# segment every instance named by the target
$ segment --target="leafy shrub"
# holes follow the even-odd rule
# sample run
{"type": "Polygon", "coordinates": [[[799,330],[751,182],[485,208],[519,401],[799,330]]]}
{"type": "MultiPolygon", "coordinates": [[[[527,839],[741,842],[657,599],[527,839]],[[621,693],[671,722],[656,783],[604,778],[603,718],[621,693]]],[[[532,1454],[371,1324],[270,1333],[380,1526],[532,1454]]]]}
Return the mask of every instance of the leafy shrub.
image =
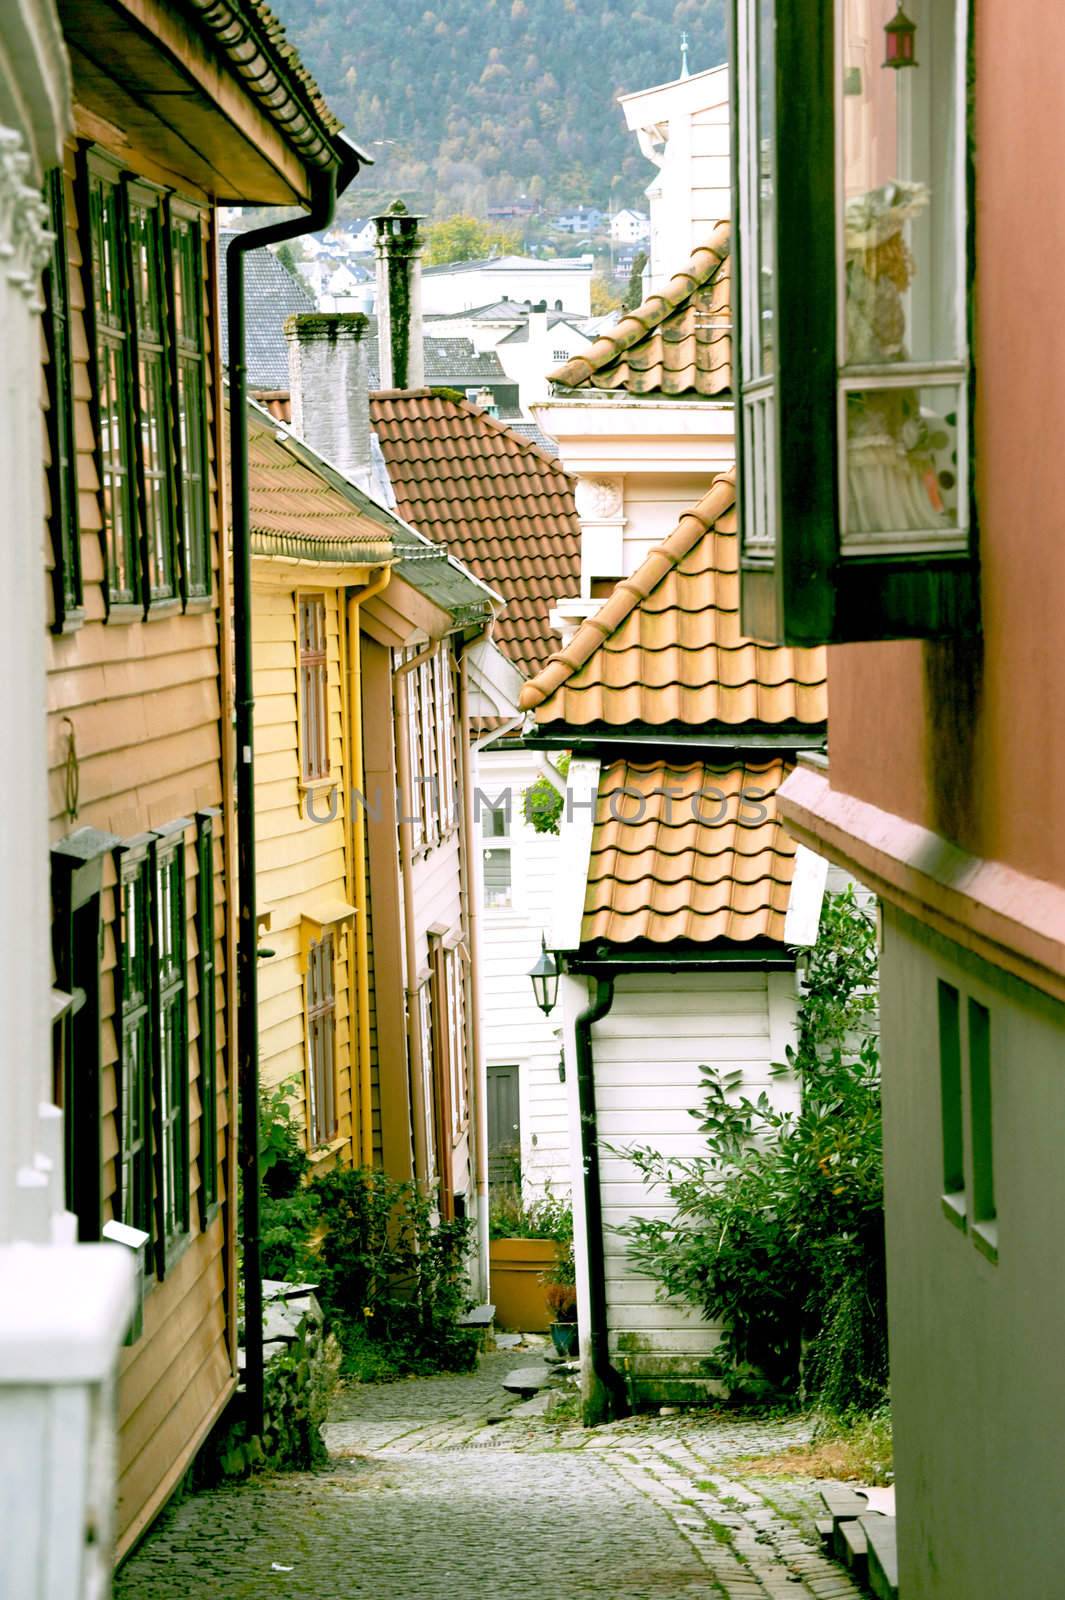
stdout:
{"type": "MultiPolygon", "coordinates": [[[[564,808],[564,797],[546,776],[541,775],[522,793],[522,812],[525,820],[538,833],[559,835],[564,808]]],[[[571,757],[569,752],[563,752],[555,764],[560,777],[567,778],[571,757]]]]}
{"type": "Polygon", "coordinates": [[[817,944],[811,954],[799,1010],[797,1045],[773,1071],[798,1075],[802,1105],[797,1114],[775,1111],[764,1092],[755,1101],[737,1094],[743,1073],[701,1068],[704,1108],[694,1113],[711,1151],[707,1157],[680,1161],[646,1148],[628,1152],[648,1184],[668,1189],[676,1213],[667,1219],[636,1219],[622,1228],[636,1269],[656,1279],[664,1293],[684,1297],[723,1326],[720,1371],[734,1389],[804,1393],[828,1410],[868,1409],[884,1398],[887,1371],[880,1092],[876,1030],[876,929],[849,891],[827,898],[817,944]]]}
{"type": "Polygon", "coordinates": [[[553,1194],[549,1184],[541,1198],[526,1202],[519,1184],[511,1183],[493,1189],[490,1200],[489,1229],[490,1238],[532,1238],[557,1240],[561,1244],[572,1244],[573,1225],[570,1201],[553,1194]]]}
{"type": "Polygon", "coordinates": [[[294,1115],[292,1103],[295,1081],[291,1079],[271,1090],[260,1088],[260,1207],[261,1267],[264,1278],[292,1281],[315,1275],[317,1265],[312,1244],[319,1219],[319,1199],[316,1191],[305,1182],[311,1164],[304,1148],[301,1128],[294,1115]]]}
{"type": "Polygon", "coordinates": [[[458,1326],[458,1320],[471,1304],[465,1272],[473,1227],[470,1219],[435,1221],[432,1202],[413,1185],[367,1169],[336,1168],[313,1182],[322,1232],[315,1259],[315,1273],[326,1314],[349,1358],[344,1364],[348,1368],[366,1342],[386,1349],[395,1371],[467,1370],[476,1363],[477,1332],[458,1326]]]}

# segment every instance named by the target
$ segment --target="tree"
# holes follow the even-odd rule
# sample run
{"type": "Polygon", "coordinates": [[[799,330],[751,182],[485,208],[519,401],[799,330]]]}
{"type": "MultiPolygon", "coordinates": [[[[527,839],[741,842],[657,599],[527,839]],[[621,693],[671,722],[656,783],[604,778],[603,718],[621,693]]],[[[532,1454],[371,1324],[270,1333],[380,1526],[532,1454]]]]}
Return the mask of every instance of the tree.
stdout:
{"type": "Polygon", "coordinates": [[[643,285],[642,276],[647,264],[648,258],[646,252],[640,250],[634,257],[627,288],[621,302],[623,310],[628,311],[636,309],[640,304],[643,298],[643,285]]]}
{"type": "Polygon", "coordinates": [[[292,276],[298,277],[297,258],[291,241],[285,241],[280,244],[275,252],[277,260],[285,267],[292,276]]]}
{"type": "Polygon", "coordinates": [[[622,302],[620,297],[602,273],[596,273],[592,279],[590,289],[591,312],[593,316],[599,316],[620,308],[622,302]]]}
{"type": "Polygon", "coordinates": [[[510,230],[494,228],[469,214],[457,214],[431,224],[427,227],[423,261],[431,266],[486,258],[512,252],[520,246],[520,239],[510,230]]]}

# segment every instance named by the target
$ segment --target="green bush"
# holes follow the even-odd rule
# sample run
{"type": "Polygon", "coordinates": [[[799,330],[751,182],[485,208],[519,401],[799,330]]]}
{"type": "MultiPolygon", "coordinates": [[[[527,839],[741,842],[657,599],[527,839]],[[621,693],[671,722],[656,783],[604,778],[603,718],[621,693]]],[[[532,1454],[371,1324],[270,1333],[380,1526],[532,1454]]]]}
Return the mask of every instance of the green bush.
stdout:
{"type": "Polygon", "coordinates": [[[549,1184],[541,1198],[528,1202],[524,1199],[519,1182],[496,1186],[491,1193],[489,1216],[489,1238],[526,1238],[553,1239],[564,1245],[572,1245],[573,1230],[572,1209],[568,1200],[553,1194],[549,1184]]]}
{"type": "Polygon", "coordinates": [[[303,1144],[302,1130],[293,1113],[294,1080],[288,1080],[272,1090],[260,1088],[260,1209],[261,1269],[264,1278],[291,1282],[314,1276],[317,1264],[313,1253],[313,1238],[318,1225],[319,1199],[316,1191],[305,1182],[311,1165],[303,1144]]]}
{"type": "Polygon", "coordinates": [[[743,1074],[702,1067],[703,1109],[695,1113],[711,1153],[705,1158],[678,1161],[646,1148],[628,1152],[649,1185],[666,1187],[676,1212],[668,1219],[636,1219],[622,1228],[635,1267],[658,1281],[663,1293],[685,1298],[723,1326],[720,1374],[737,1391],[802,1395],[833,1413],[876,1406],[886,1392],[887,1366],[880,1092],[876,1031],[876,928],[849,891],[827,898],[817,944],[811,953],[799,1009],[797,1045],[773,1071],[797,1075],[802,1089],[798,1113],[778,1113],[763,1092],[755,1101],[737,1095],[743,1074]]]}
{"type": "Polygon", "coordinates": [[[476,1364],[477,1332],[458,1326],[459,1317],[471,1306],[466,1271],[472,1232],[470,1219],[436,1221],[432,1202],[411,1183],[397,1182],[384,1173],[362,1169],[336,1168],[313,1182],[322,1234],[316,1252],[315,1275],[328,1320],[346,1352],[348,1369],[365,1342],[384,1348],[395,1371],[469,1370],[476,1364]]]}
{"type": "MultiPolygon", "coordinates": [[[[522,793],[522,810],[525,821],[538,833],[559,835],[565,804],[564,797],[546,776],[541,775],[522,793]]],[[[568,775],[571,758],[569,751],[562,753],[555,764],[559,776],[564,780],[568,775]]]]}

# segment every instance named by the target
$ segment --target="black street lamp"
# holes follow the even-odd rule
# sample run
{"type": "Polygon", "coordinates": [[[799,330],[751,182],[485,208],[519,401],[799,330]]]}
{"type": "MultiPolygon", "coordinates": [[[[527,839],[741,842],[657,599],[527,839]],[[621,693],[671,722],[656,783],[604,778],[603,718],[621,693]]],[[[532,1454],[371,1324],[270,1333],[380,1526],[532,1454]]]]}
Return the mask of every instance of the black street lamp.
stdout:
{"type": "Polygon", "coordinates": [[[560,974],[558,965],[553,955],[547,951],[545,937],[541,935],[541,954],[529,974],[533,986],[536,1003],[545,1016],[550,1015],[556,1003],[560,974]]]}

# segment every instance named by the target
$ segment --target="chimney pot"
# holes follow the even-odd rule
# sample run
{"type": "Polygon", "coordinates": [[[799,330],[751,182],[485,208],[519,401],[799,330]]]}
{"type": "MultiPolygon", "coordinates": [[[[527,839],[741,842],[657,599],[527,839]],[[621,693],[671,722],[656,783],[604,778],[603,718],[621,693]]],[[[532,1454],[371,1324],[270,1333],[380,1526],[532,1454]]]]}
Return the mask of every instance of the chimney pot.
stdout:
{"type": "Polygon", "coordinates": [[[288,346],[293,431],[344,475],[364,488],[369,486],[372,474],[366,342],[367,317],[362,313],[312,313],[290,316],[284,325],[288,346]]]}
{"type": "Polygon", "coordinates": [[[375,217],[377,264],[377,309],[380,379],[383,388],[420,388],[424,383],[424,346],[421,299],[421,238],[419,230],[420,216],[408,213],[402,201],[397,201],[383,214],[375,217]]]}

